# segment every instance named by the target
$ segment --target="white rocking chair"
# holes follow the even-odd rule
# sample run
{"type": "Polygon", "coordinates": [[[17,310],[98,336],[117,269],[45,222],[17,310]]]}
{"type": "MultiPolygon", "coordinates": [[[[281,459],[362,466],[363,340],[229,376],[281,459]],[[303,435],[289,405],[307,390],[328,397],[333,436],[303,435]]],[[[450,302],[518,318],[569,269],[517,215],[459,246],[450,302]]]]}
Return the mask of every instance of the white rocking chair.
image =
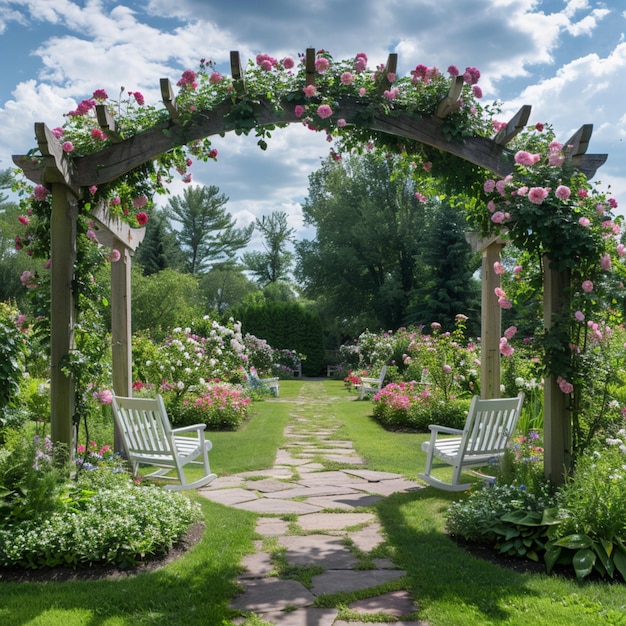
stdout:
{"type": "Polygon", "coordinates": [[[210,471],[208,452],[212,447],[212,443],[204,437],[205,423],[172,429],[167,414],[162,397],[158,394],[156,398],[133,398],[114,396],[112,404],[114,418],[121,432],[125,450],[134,474],[137,475],[139,463],[162,468],[146,476],[146,478],[159,478],[167,480],[178,480],[178,484],[168,484],[163,488],[173,490],[193,489],[207,485],[218,476],[210,471]],[[203,477],[188,484],[183,470],[186,464],[203,465],[203,477]],[[178,477],[166,476],[174,470],[178,477]],[[195,436],[187,436],[187,433],[195,433],[195,436]]]}
{"type": "Polygon", "coordinates": [[[473,397],[468,414],[464,429],[460,430],[436,425],[430,425],[431,435],[430,441],[422,443],[422,450],[427,452],[426,468],[424,472],[417,475],[428,484],[437,488],[450,491],[460,491],[468,489],[472,483],[460,483],[461,472],[467,467],[484,466],[498,461],[503,455],[509,439],[514,433],[525,395],[521,393],[515,398],[493,399],[482,400],[477,396],[473,397]],[[435,457],[453,467],[452,483],[448,483],[433,477],[431,473],[433,461],[435,457]],[[458,436],[438,438],[439,433],[458,436]]]}

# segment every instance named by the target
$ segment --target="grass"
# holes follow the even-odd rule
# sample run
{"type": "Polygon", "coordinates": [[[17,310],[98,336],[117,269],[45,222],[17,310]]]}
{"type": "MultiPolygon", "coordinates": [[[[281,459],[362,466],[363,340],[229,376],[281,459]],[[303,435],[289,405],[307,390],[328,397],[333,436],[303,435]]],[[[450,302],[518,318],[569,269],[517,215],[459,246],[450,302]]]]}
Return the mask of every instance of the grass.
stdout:
{"type": "MultiPolygon", "coordinates": [[[[407,574],[403,581],[420,608],[419,618],[432,626],[515,625],[626,624],[626,585],[579,582],[554,576],[517,573],[478,559],[457,546],[444,532],[446,509],[450,502],[465,495],[428,489],[388,497],[374,504],[388,541],[386,547],[407,574]]],[[[227,626],[235,615],[227,606],[237,592],[236,577],[242,556],[253,551],[255,514],[222,506],[200,498],[207,524],[203,540],[181,558],[156,571],[114,580],[54,583],[0,583],[0,623],[10,626],[137,626],[166,624],[227,626]]],[[[359,453],[367,459],[370,469],[398,472],[414,480],[425,462],[419,445],[428,435],[384,432],[371,418],[371,401],[353,402],[338,381],[315,382],[281,381],[281,397],[276,401],[255,404],[253,419],[238,433],[210,433],[215,448],[211,453],[212,467],[219,475],[271,467],[290,414],[315,416],[322,425],[332,418],[342,423],[343,436],[351,439],[359,453]],[[292,403],[302,390],[301,399],[323,399],[314,405],[292,403]]]]}

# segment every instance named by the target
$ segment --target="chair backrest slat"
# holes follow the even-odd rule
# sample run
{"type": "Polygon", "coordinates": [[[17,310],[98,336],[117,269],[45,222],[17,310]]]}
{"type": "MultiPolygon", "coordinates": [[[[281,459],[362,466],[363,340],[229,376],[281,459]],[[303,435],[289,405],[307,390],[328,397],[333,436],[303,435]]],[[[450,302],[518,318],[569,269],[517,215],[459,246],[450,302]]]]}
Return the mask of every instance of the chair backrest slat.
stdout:
{"type": "Polygon", "coordinates": [[[464,435],[466,454],[487,454],[501,452],[514,432],[520,412],[520,398],[493,399],[483,400],[475,398],[472,403],[474,410],[470,409],[464,435]]]}
{"type": "Polygon", "coordinates": [[[171,432],[171,428],[161,397],[153,398],[126,398],[118,396],[114,398],[116,412],[119,418],[123,438],[130,451],[139,452],[154,452],[168,454],[175,454],[171,432]]]}

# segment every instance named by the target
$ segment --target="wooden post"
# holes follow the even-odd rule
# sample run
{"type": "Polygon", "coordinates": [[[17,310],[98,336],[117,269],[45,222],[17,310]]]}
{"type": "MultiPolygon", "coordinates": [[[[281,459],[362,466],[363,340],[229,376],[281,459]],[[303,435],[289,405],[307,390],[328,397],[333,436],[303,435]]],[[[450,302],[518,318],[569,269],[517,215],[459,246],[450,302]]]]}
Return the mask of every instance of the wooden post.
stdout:
{"type": "Polygon", "coordinates": [[[505,242],[498,237],[492,238],[481,238],[474,233],[466,233],[465,237],[474,252],[481,252],[482,257],[481,304],[481,377],[480,384],[482,399],[500,398],[500,359],[499,344],[501,336],[501,309],[496,303],[495,289],[501,286],[500,276],[494,272],[494,263],[500,261],[501,255],[505,242]]]}
{"type": "MultiPolygon", "coordinates": [[[[113,249],[120,253],[120,260],[111,263],[111,326],[113,390],[116,395],[128,397],[132,395],[131,389],[132,381],[132,345],[131,322],[131,256],[129,248],[115,238],[113,244],[113,249]]],[[[119,452],[122,448],[122,438],[116,425],[114,436],[114,449],[119,452]]]]}
{"type": "Polygon", "coordinates": [[[482,251],[482,280],[481,311],[481,397],[487,399],[500,397],[500,386],[501,380],[499,344],[501,336],[501,309],[497,304],[497,298],[493,290],[501,286],[500,276],[494,272],[494,263],[501,260],[501,251],[504,246],[498,239],[489,243],[482,251]]]}
{"type": "Polygon", "coordinates": [[[66,185],[60,183],[52,184],[52,206],[50,227],[51,245],[51,300],[50,319],[51,329],[50,368],[51,410],[51,437],[54,444],[67,447],[64,453],[67,460],[72,460],[75,444],[75,426],[73,422],[75,407],[75,388],[73,379],[62,371],[66,359],[74,347],[75,302],[72,286],[76,253],[76,229],[78,210],[77,204],[66,185]]]}
{"type": "MultiPolygon", "coordinates": [[[[544,381],[544,467],[545,477],[555,486],[562,485],[571,465],[571,423],[570,412],[568,408],[569,396],[561,391],[554,376],[550,375],[544,381]]],[[[550,268],[550,261],[545,258],[544,297],[544,323],[547,330],[552,328],[553,318],[561,314],[565,303],[565,291],[570,282],[570,271],[558,271],[550,268]]]]}

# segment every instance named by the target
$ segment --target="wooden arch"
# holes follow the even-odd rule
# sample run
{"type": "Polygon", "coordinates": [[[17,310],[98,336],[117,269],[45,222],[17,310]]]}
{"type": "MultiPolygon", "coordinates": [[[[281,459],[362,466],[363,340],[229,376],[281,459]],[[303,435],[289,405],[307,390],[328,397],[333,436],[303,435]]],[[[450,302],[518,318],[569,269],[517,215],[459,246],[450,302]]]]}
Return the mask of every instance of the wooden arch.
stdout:
{"type": "MultiPolygon", "coordinates": [[[[71,288],[75,261],[77,199],[82,189],[111,182],[139,166],[178,146],[236,129],[236,124],[228,118],[238,98],[228,98],[210,110],[195,112],[188,124],[180,122],[174,91],[169,79],[161,79],[160,84],[163,103],[169,114],[169,120],[127,139],[120,139],[115,123],[104,105],[96,105],[98,123],[113,143],[98,152],[72,159],[71,168],[59,141],[43,123],[35,123],[35,134],[42,158],[17,155],[12,159],[31,181],[50,187],[52,194],[51,243],[51,421],[53,441],[67,444],[72,451],[73,381],[62,373],[61,363],[73,348],[74,302],[71,288]]],[[[463,77],[453,77],[448,94],[440,103],[434,115],[409,113],[396,109],[393,114],[371,113],[366,104],[350,98],[341,99],[333,108],[335,117],[364,128],[420,142],[469,161],[501,177],[514,172],[513,156],[507,146],[529,121],[531,107],[525,104],[501,131],[490,138],[477,136],[465,138],[463,142],[445,140],[440,130],[445,119],[455,108],[462,91],[463,77]]],[[[143,238],[143,229],[131,229],[119,221],[111,219],[104,206],[98,206],[93,214],[101,226],[99,241],[120,250],[121,264],[112,264],[112,328],[114,389],[117,394],[130,396],[132,363],[130,347],[130,256],[143,238]]],[[[481,251],[483,259],[483,301],[481,327],[481,388],[484,397],[498,397],[500,382],[499,345],[501,320],[499,308],[486,305],[500,279],[493,271],[493,263],[501,257],[502,241],[472,241],[475,250],[481,251]]],[[[569,418],[562,394],[552,379],[546,382],[546,403],[544,409],[547,476],[557,482],[568,464],[569,418]]],[[[607,154],[586,154],[593,127],[588,124],[583,126],[564,144],[567,158],[590,179],[607,158],[607,154]]],[[[261,99],[255,105],[256,127],[302,123],[294,111],[294,106],[285,99],[280,107],[261,99]]],[[[568,279],[552,273],[546,280],[544,319],[550,321],[560,306],[562,289],[568,279]]],[[[230,58],[235,95],[247,94],[239,53],[232,51],[230,58]]],[[[307,84],[315,84],[315,49],[309,48],[305,56],[307,84]]],[[[397,55],[390,53],[383,76],[396,72],[397,55]]],[[[380,84],[381,93],[392,86],[386,79],[380,84]]]]}

